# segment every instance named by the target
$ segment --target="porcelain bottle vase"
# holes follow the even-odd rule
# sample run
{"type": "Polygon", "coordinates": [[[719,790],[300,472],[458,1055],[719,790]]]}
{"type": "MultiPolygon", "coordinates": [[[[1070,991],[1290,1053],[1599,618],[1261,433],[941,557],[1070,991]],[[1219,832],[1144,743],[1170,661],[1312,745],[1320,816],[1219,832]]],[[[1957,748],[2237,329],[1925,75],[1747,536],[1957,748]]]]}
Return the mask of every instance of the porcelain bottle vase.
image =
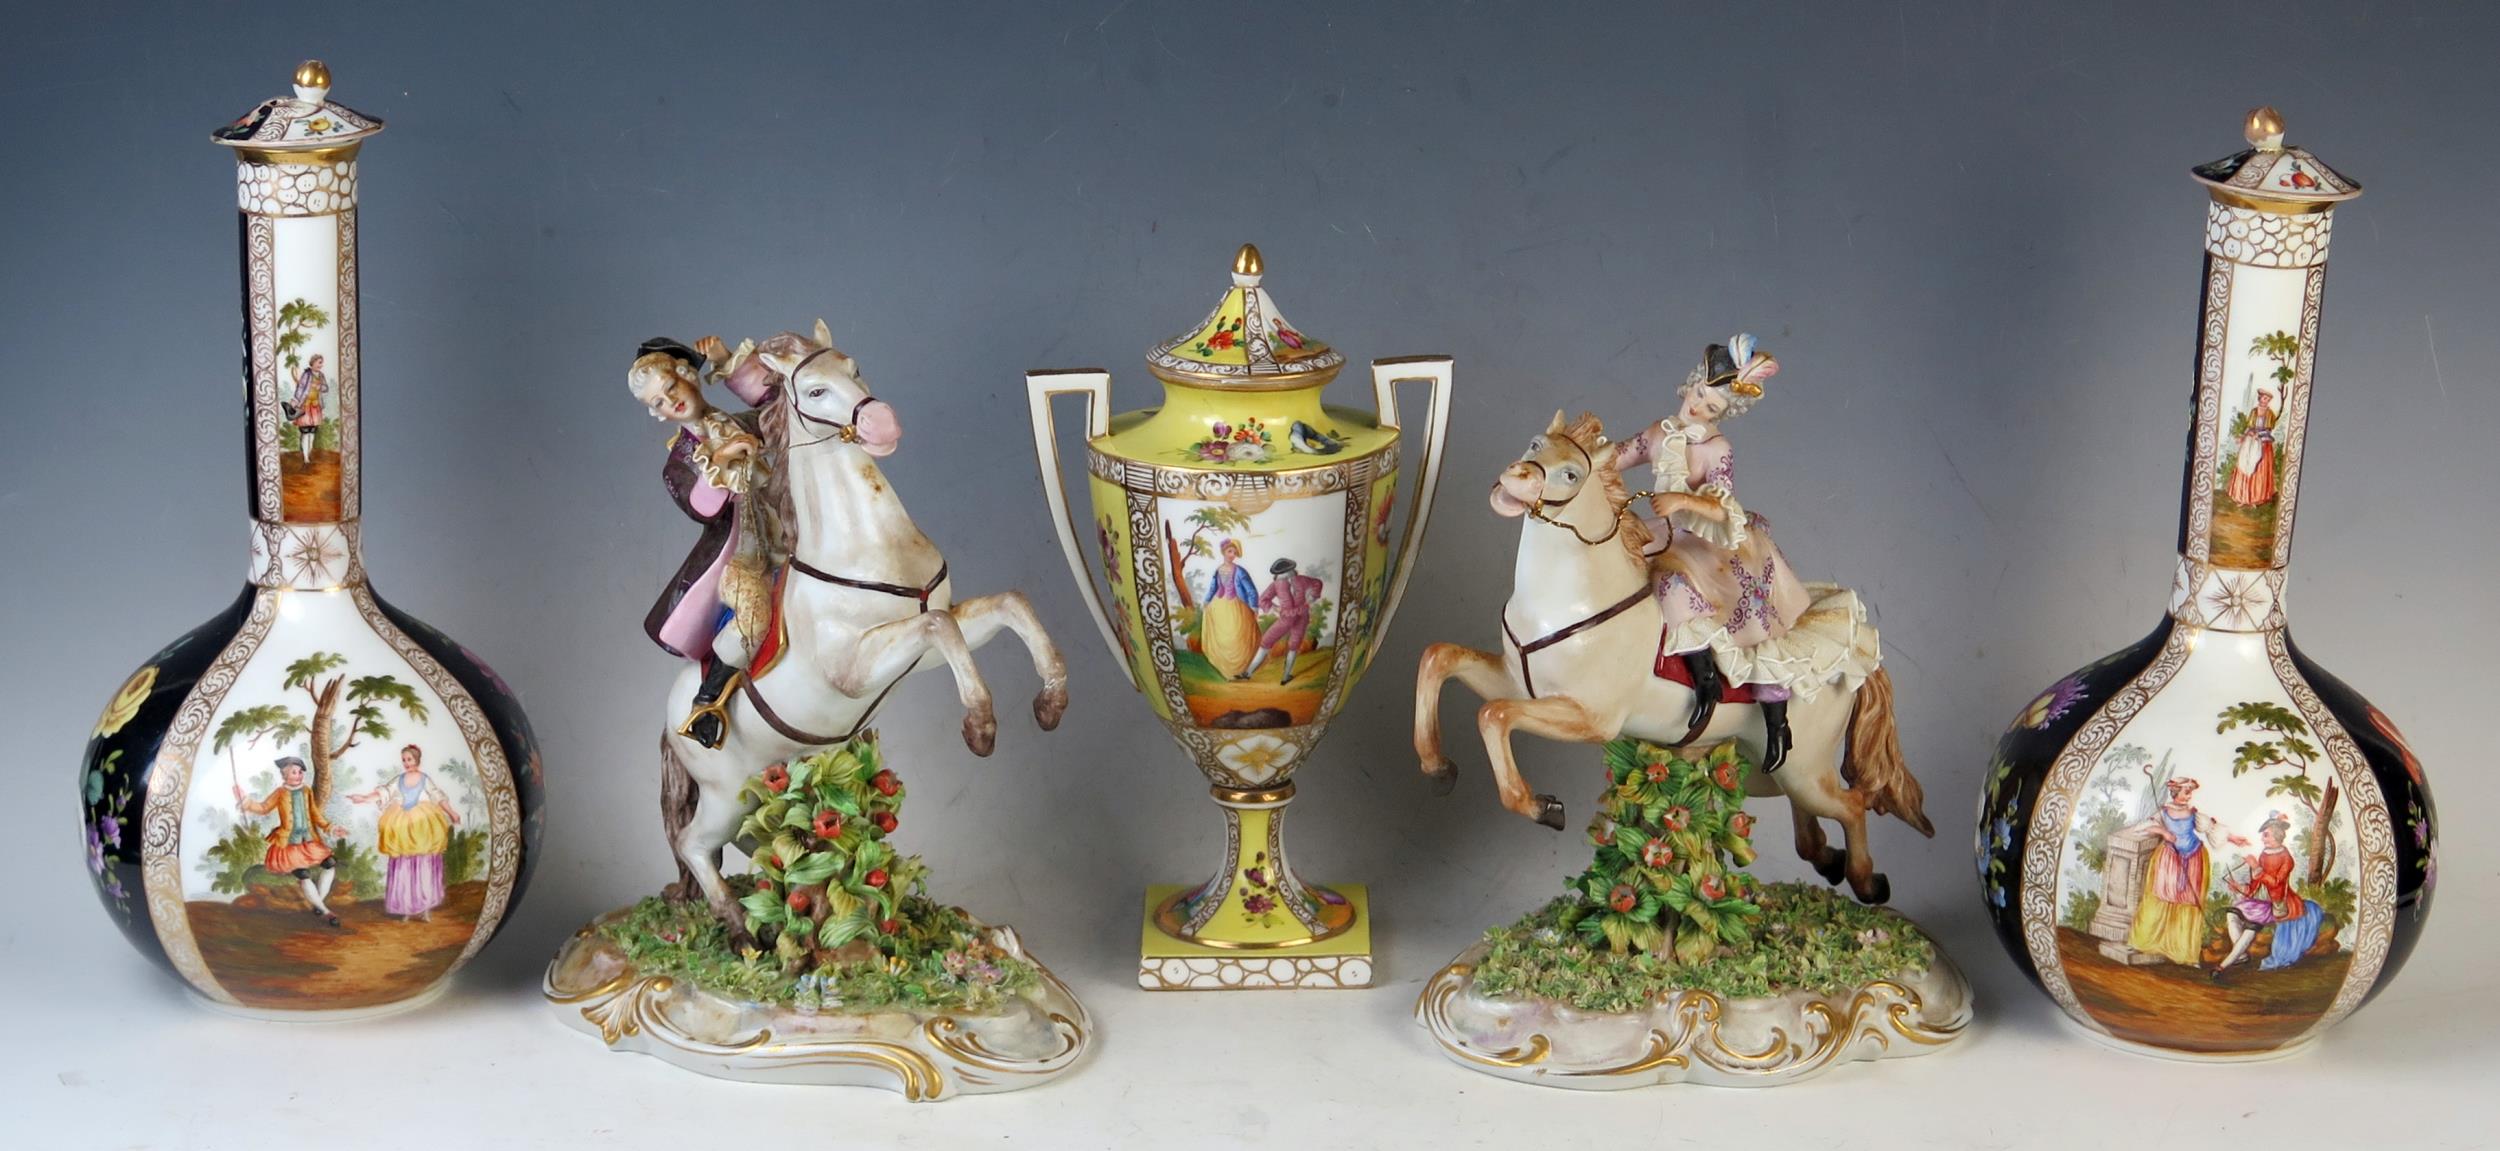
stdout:
{"type": "Polygon", "coordinates": [[[425,1003],[506,923],[526,881],[537,831],[541,765],[528,723],[512,694],[475,654],[376,596],[360,559],[361,438],[357,234],[360,149],[382,123],[328,100],[329,71],[316,60],[297,69],[292,96],[269,100],[213,135],[236,159],[245,338],[242,361],[250,559],[242,592],[212,619],[153,654],[114,696],[88,742],[79,773],[87,860],[105,907],[134,946],[173,971],[203,1003],[237,1013],[289,1019],[362,1017],[425,1003]]]}
{"type": "Polygon", "coordinates": [[[2395,975],[2420,933],[2434,885],[2435,816],[2420,764],[2387,716],[2307,656],[2291,639],[2284,591],[2295,515],[2304,475],[2326,264],[2335,206],[2360,194],[2359,185],[2283,139],[2280,117],[2259,108],[2247,120],[2248,150],[2194,170],[2207,192],[2202,294],[2176,572],[2167,615],[2145,640],[2069,675],[2032,700],[2001,740],[1980,801],[1978,864],[1988,911],[2014,960],[2092,1037],[2145,1053],[2188,1058],[2259,1058],[2295,1051],[2361,1005],[2395,975]]]}
{"type": "Polygon", "coordinates": [[[1306,883],[1287,854],[1283,823],[1301,769],[1375,652],[1407,582],[1438,479],[1453,365],[1445,356],[1375,361],[1375,413],[1324,405],[1321,392],[1345,364],[1338,351],[1285,320],[1265,287],[1263,256],[1247,244],[1236,255],[1230,285],[1204,320],[1148,352],[1148,370],[1164,384],[1161,405],[1112,417],[1106,371],[1029,372],[1028,385],[1046,499],[1073,574],[1118,664],[1205,777],[1225,823],[1218,865],[1202,882],[1149,887],[1141,935],[1139,985],[1150,990],[1368,986],[1373,974],[1368,893],[1362,885],[1306,883]],[[1051,401],[1063,393],[1084,395],[1091,521],[1078,525],[1062,482],[1051,401]],[[1397,547],[1392,547],[1401,447],[1397,382],[1429,383],[1431,404],[1417,443],[1423,466],[1397,547]],[[1103,561],[1102,585],[1088,570],[1088,554],[1103,561]]]}

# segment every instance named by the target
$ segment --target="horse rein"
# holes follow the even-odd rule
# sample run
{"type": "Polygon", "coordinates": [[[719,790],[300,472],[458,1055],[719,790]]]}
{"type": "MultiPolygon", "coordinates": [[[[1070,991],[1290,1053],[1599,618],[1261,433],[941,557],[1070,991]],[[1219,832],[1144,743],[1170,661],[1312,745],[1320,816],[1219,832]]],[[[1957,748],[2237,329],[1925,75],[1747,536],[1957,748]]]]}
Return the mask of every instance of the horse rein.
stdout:
{"type": "MultiPolygon", "coordinates": [[[[1571,495],[1558,499],[1543,497],[1542,492],[1545,468],[1532,460],[1522,460],[1537,469],[1540,479],[1540,494],[1536,503],[1523,509],[1529,518],[1567,531],[1583,545],[1596,546],[1612,541],[1619,535],[1625,513],[1634,500],[1661,494],[1653,491],[1631,492],[1622,504],[1614,505],[1610,527],[1605,535],[1592,539],[1581,532],[1576,526],[1557,519],[1540,509],[1567,505],[1580,496],[1580,490],[1576,487],[1571,495]]],[[[1594,476],[1595,468],[1593,458],[1588,451],[1569,436],[1564,434],[1561,439],[1581,454],[1590,475],[1582,480],[1583,485],[1594,476]]]]}
{"type": "Polygon", "coordinates": [[[862,395],[851,411],[847,421],[830,420],[810,414],[799,404],[796,389],[798,376],[812,360],[835,350],[828,347],[812,351],[795,365],[786,375],[786,402],[801,421],[833,429],[831,434],[788,446],[793,447],[811,446],[834,439],[854,444],[860,440],[857,424],[860,414],[876,398],[861,384],[862,395]]]}
{"type": "MultiPolygon", "coordinates": [[[[768,726],[784,737],[807,746],[829,746],[845,742],[859,734],[893,688],[919,666],[916,659],[913,667],[889,682],[872,701],[849,732],[839,736],[826,736],[799,728],[786,721],[765,700],[753,676],[741,676],[738,689],[768,726]]],[[[944,561],[928,582],[919,587],[844,577],[825,572],[793,556],[789,562],[791,569],[818,581],[855,589],[875,592],[916,601],[920,615],[931,611],[929,599],[948,578],[949,568],[944,561]]]]}
{"type": "MultiPolygon", "coordinates": [[[[1506,638],[1518,652],[1523,689],[1531,699],[1537,698],[1529,657],[1534,653],[1574,637],[1607,622],[1651,596],[1651,587],[1645,582],[1621,600],[1589,616],[1530,641],[1521,641],[1510,626],[1505,612],[1500,620],[1506,638]]],[[[1634,500],[1658,494],[1650,491],[1631,493],[1622,504],[1612,505],[1613,517],[1608,533],[1592,540],[1575,526],[1545,513],[1542,508],[1565,506],[1581,496],[1578,488],[1562,499],[1545,498],[1541,487],[1538,501],[1524,509],[1530,518],[1567,531],[1583,545],[1595,546],[1610,542],[1620,534],[1624,518],[1634,500]]],[[[1596,467],[1589,451],[1566,434],[1561,438],[1581,454],[1592,479],[1596,467]]],[[[1543,465],[1524,460],[1537,468],[1541,480],[1544,475],[1543,465]]]]}

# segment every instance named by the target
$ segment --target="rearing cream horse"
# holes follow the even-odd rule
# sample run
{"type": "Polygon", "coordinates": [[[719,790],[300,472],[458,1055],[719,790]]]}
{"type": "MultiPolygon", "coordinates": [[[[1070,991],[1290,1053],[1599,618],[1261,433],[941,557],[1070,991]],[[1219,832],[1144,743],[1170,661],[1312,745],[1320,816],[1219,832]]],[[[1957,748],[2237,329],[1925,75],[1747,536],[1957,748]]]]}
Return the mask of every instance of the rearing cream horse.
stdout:
{"type": "MultiPolygon", "coordinates": [[[[991,695],[970,653],[1004,630],[1013,632],[1029,650],[1042,685],[1032,709],[1043,730],[1055,729],[1067,704],[1065,663],[1022,593],[1011,591],[956,601],[944,557],[915,525],[875,461],[898,447],[902,428],[891,407],[868,392],[852,360],[827,343],[821,324],[814,340],[789,332],[764,342],[756,353],[781,379],[760,410],[766,453],[781,474],[773,490],[749,496],[783,500],[794,539],[779,606],[788,649],[771,668],[742,682],[729,702],[726,740],[714,750],[666,725],[662,739],[664,825],[685,879],[690,879],[736,938],[747,939],[744,915],[721,878],[718,861],[746,814],[739,789],[767,766],[843,742],[862,731],[898,680],[911,672],[943,666],[951,672],[964,713],[963,736],[975,755],[990,755],[997,734],[991,695]]],[[[702,677],[700,666],[688,663],[670,691],[665,716],[685,715],[702,677]]]]}
{"type": "MultiPolygon", "coordinates": [[[[1511,597],[1503,609],[1504,645],[1498,654],[1443,642],[1430,645],[1420,660],[1414,742],[1425,772],[1443,793],[1454,784],[1455,769],[1439,745],[1439,696],[1444,683],[1455,677],[1487,700],[1476,716],[1505,808],[1555,829],[1563,827],[1563,805],[1551,795],[1533,793],[1517,767],[1510,739],[1515,730],[1561,740],[1601,743],[1627,735],[1670,746],[1686,743],[1693,690],[1653,674],[1665,618],[1653,596],[1646,526],[1628,509],[1632,499],[1613,465],[1616,449],[1590,414],[1567,426],[1562,412],[1499,479],[1490,498],[1497,514],[1524,519],[1511,597]]],[[[1830,883],[1846,877],[1856,898],[1874,904],[1888,899],[1888,880],[1874,869],[1865,822],[1869,812],[1893,814],[1931,837],[1921,789],[1904,764],[1891,708],[1890,676],[1877,666],[1859,682],[1827,684],[1790,702],[1793,748],[1778,771],[1750,775],[1748,794],[1789,798],[1799,853],[1830,883]],[[1844,828],[1846,853],[1830,848],[1818,820],[1828,818],[1844,828]]],[[[1813,610],[1795,624],[1842,634],[1872,666],[1876,641],[1849,592],[1813,584],[1819,611],[1848,613],[1848,619],[1816,619],[1813,610]]],[[[1763,762],[1764,723],[1754,704],[1722,704],[1693,745],[1735,739],[1754,763],[1763,762]]],[[[1688,493],[1656,496],[1659,513],[1688,508],[1709,515],[1717,503],[1688,493]]]]}

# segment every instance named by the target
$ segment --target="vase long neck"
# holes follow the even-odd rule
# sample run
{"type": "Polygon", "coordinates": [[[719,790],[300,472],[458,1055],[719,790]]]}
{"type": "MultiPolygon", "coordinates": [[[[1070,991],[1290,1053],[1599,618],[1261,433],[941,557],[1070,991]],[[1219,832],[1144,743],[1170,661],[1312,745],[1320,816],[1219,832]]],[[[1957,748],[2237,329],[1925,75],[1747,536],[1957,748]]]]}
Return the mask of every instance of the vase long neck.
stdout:
{"type": "Polygon", "coordinates": [[[2330,204],[2287,204],[2216,193],[2207,214],[2192,428],[2182,497],[2178,568],[2170,612],[2184,622],[2219,630],[2256,632],[2282,627],[2284,578],[2293,536],[2332,216],[2330,204]]]}
{"type": "Polygon", "coordinates": [[[317,149],[241,149],[236,153],[244,319],[244,375],[247,403],[247,501],[252,522],[252,580],[261,586],[324,589],[362,583],[358,541],[360,459],[357,258],[357,144],[317,149]]]}

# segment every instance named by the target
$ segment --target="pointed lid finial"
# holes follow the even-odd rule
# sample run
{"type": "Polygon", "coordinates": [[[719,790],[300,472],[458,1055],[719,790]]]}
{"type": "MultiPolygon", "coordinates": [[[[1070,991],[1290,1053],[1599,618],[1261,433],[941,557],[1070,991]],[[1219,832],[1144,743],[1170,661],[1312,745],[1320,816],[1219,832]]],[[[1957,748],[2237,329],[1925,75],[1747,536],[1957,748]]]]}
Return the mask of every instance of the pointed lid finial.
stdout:
{"type": "Polygon", "coordinates": [[[2243,134],[2248,150],[2193,168],[2193,175],[2219,198],[2263,208],[2272,205],[2285,212],[2314,211],[2359,196],[2360,184],[2336,171],[2304,149],[2284,144],[2285,121],[2271,105],[2252,108],[2243,119],[2243,134]]]}
{"type": "Polygon", "coordinates": [[[1286,321],[1263,285],[1264,259],[1254,244],[1239,247],[1232,267],[1232,285],[1204,321],[1185,332],[1152,348],[1148,354],[1149,368],[1162,377],[1196,383],[1242,387],[1309,386],[1324,382],[1343,366],[1343,356],[1323,342],[1304,334],[1286,321]]]}
{"type": "Polygon", "coordinates": [[[321,59],[306,59],[293,72],[291,97],[275,97],[264,101],[243,116],[211,133],[215,142],[228,146],[275,153],[332,149],[376,134],[383,129],[382,121],[327,100],[333,83],[331,71],[321,59]]]}

